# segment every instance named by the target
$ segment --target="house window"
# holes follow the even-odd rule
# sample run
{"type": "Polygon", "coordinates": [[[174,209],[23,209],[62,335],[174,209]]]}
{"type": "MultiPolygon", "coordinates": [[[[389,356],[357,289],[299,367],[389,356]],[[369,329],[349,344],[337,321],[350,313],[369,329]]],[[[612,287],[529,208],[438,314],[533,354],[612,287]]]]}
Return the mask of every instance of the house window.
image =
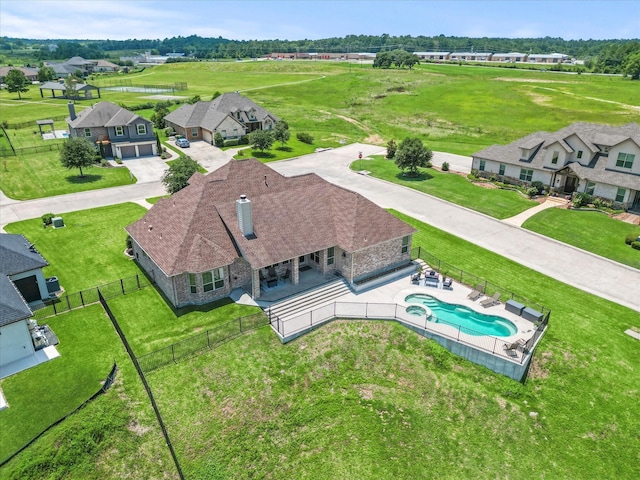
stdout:
{"type": "Polygon", "coordinates": [[[227,138],[227,134],[226,130],[221,130],[221,134],[223,138],[227,138]]]}
{"type": "Polygon", "coordinates": [[[91,129],[89,128],[85,128],[84,131],[84,136],[87,137],[91,137],[92,135],[91,129]]]}
{"type": "Polygon", "coordinates": [[[626,189],[624,188],[618,188],[615,200],[617,202],[624,202],[624,200],[626,193],[626,189]]]}
{"type": "Polygon", "coordinates": [[[224,285],[224,273],[223,268],[219,268],[209,272],[205,272],[202,274],[203,290],[206,292],[222,288],[224,285]]]}
{"type": "Polygon", "coordinates": [[[137,124],[137,131],[138,135],[144,135],[147,133],[146,126],[145,124],[137,124]]]}
{"type": "Polygon", "coordinates": [[[521,154],[520,159],[522,160],[526,160],[528,157],[529,153],[528,149],[521,148],[521,154]]]}
{"type": "Polygon", "coordinates": [[[122,136],[124,135],[124,131],[122,126],[119,126],[115,127],[115,132],[116,136],[122,136]]]}
{"type": "Polygon", "coordinates": [[[577,159],[581,159],[583,154],[583,150],[582,152],[581,150],[577,152],[577,159]]]}
{"type": "Polygon", "coordinates": [[[484,172],[486,164],[485,160],[480,160],[479,165],[479,170],[484,172]]]}
{"type": "Polygon", "coordinates": [[[320,253],[321,252],[318,251],[314,252],[310,255],[312,261],[313,260],[315,263],[319,264],[320,260],[320,253]]]}
{"type": "Polygon", "coordinates": [[[333,247],[331,247],[327,249],[327,265],[333,265],[335,260],[335,248],[333,247]]]}
{"type": "Polygon", "coordinates": [[[589,194],[587,195],[592,195],[594,194],[595,186],[595,182],[587,181],[586,186],[585,193],[589,194]]]}
{"type": "Polygon", "coordinates": [[[236,129],[234,129],[233,132],[234,137],[238,137],[238,130],[236,129]]]}
{"type": "Polygon", "coordinates": [[[526,169],[522,168],[520,172],[520,180],[529,182],[532,180],[533,170],[531,169],[526,169]]]}
{"type": "Polygon", "coordinates": [[[554,151],[553,154],[552,158],[551,163],[555,165],[558,163],[559,153],[558,151],[554,151]]]}
{"type": "Polygon", "coordinates": [[[620,152],[618,156],[616,163],[617,168],[618,167],[627,168],[632,168],[635,156],[634,154],[624,153],[620,152]]]}
{"type": "Polygon", "coordinates": [[[190,292],[193,294],[197,293],[197,288],[196,275],[192,273],[189,273],[189,280],[190,292]]]}
{"type": "Polygon", "coordinates": [[[402,240],[402,244],[401,253],[404,254],[408,252],[409,246],[409,236],[405,236],[402,240]]]}
{"type": "Polygon", "coordinates": [[[191,136],[193,137],[197,137],[198,135],[198,129],[199,128],[195,127],[191,129],[191,136]]]}
{"type": "Polygon", "coordinates": [[[504,164],[500,164],[499,169],[499,175],[503,176],[504,174],[505,176],[506,165],[504,164]]]}

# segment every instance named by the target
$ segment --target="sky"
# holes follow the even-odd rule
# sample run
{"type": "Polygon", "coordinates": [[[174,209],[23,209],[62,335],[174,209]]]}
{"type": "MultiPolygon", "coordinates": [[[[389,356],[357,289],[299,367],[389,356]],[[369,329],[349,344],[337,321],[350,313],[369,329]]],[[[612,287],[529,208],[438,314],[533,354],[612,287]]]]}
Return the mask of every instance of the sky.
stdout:
{"type": "Polygon", "coordinates": [[[400,0],[183,0],[0,0],[0,36],[36,39],[161,39],[179,36],[221,37],[234,40],[313,40],[351,35],[430,36],[533,38],[549,36],[566,39],[640,39],[640,0],[451,0],[441,1],[419,0],[410,1],[400,0]]]}

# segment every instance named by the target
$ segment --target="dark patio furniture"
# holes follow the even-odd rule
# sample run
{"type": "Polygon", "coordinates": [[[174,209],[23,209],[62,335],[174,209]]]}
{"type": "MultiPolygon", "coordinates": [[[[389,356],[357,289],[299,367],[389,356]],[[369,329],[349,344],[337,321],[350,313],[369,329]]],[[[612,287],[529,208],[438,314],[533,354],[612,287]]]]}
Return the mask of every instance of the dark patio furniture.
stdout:
{"type": "Polygon", "coordinates": [[[425,278],[425,286],[436,287],[437,289],[439,282],[439,277],[437,276],[433,276],[427,275],[425,278]]]}
{"type": "Polygon", "coordinates": [[[287,268],[283,276],[282,277],[283,280],[286,280],[290,278],[291,272],[289,268],[287,268]]]}
{"type": "Polygon", "coordinates": [[[523,309],[522,313],[522,317],[527,320],[534,322],[541,322],[542,320],[544,315],[536,310],[529,307],[527,307],[523,309]]]}
{"type": "Polygon", "coordinates": [[[421,276],[421,273],[419,272],[414,274],[413,274],[411,278],[411,282],[414,284],[419,284],[421,276]]]}
{"type": "Polygon", "coordinates": [[[443,288],[446,289],[452,290],[452,284],[453,280],[450,278],[445,278],[443,281],[443,288]]]}
{"type": "Polygon", "coordinates": [[[512,299],[508,300],[505,304],[505,309],[508,311],[517,315],[522,315],[523,310],[526,306],[512,299]]]}
{"type": "Polygon", "coordinates": [[[471,291],[467,297],[469,299],[473,301],[474,301],[481,297],[483,293],[483,286],[480,284],[478,284],[475,289],[471,291]]]}

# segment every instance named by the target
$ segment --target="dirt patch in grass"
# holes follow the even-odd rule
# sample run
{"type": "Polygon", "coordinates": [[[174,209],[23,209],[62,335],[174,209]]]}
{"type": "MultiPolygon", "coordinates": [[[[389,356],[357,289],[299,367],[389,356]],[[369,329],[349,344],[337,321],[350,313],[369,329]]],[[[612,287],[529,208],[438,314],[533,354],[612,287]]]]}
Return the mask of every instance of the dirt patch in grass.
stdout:
{"type": "Polygon", "coordinates": [[[533,356],[529,370],[528,379],[546,379],[549,375],[549,371],[546,367],[552,357],[552,353],[547,351],[538,356],[533,356]]]}
{"type": "Polygon", "coordinates": [[[548,106],[552,104],[552,98],[548,96],[543,95],[531,92],[527,92],[527,94],[531,99],[533,102],[539,105],[544,106],[548,106]]]}
{"type": "Polygon", "coordinates": [[[365,144],[366,143],[378,145],[382,145],[385,143],[381,136],[377,134],[373,134],[364,139],[365,144]]]}

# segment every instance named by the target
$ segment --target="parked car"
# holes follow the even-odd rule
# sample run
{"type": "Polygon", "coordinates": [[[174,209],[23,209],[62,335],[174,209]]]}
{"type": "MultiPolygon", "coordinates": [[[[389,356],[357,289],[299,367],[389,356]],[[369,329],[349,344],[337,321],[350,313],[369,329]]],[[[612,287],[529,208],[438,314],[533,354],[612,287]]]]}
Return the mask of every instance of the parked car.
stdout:
{"type": "Polygon", "coordinates": [[[189,141],[185,138],[178,138],[175,143],[176,143],[176,145],[182,148],[188,148],[190,145],[189,141]]]}

